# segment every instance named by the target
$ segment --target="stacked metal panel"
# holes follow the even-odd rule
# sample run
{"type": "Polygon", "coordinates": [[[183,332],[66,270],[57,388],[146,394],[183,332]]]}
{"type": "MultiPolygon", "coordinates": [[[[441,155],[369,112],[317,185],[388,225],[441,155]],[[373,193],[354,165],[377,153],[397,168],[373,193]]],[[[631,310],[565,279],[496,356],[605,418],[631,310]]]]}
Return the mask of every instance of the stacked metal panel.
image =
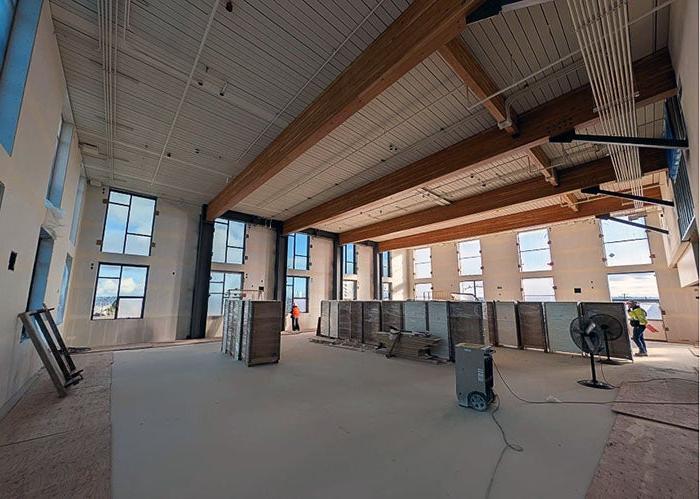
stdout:
{"type": "Polygon", "coordinates": [[[428,304],[428,329],[431,335],[440,339],[440,341],[436,346],[431,348],[431,354],[444,359],[449,359],[450,355],[449,323],[448,308],[448,302],[444,301],[430,301],[428,304]]]}
{"type": "Polygon", "coordinates": [[[580,311],[582,316],[587,317],[598,314],[606,314],[615,317],[620,323],[623,329],[623,334],[616,340],[609,343],[609,352],[611,357],[633,360],[632,351],[627,326],[627,316],[624,303],[598,302],[582,302],[580,305],[580,311]]]}
{"type": "Polygon", "coordinates": [[[336,300],[329,301],[329,337],[334,338],[339,338],[338,327],[339,304],[340,302],[336,300]]]}
{"type": "Polygon", "coordinates": [[[498,346],[520,347],[519,335],[518,330],[516,311],[516,304],[513,302],[495,302],[495,316],[498,342],[498,346]]]}
{"type": "Polygon", "coordinates": [[[351,339],[352,302],[348,301],[338,301],[337,324],[337,337],[340,339],[351,339]]]}
{"type": "Polygon", "coordinates": [[[497,336],[495,320],[495,302],[482,302],[482,315],[484,319],[483,321],[484,337],[485,344],[490,345],[497,345],[497,336]]]}
{"type": "Polygon", "coordinates": [[[242,321],[243,301],[239,299],[225,299],[223,305],[223,317],[222,352],[234,356],[235,360],[240,360],[240,352],[242,321]]]}
{"type": "Polygon", "coordinates": [[[378,344],[377,335],[381,327],[381,302],[377,301],[367,301],[362,303],[363,335],[363,342],[369,344],[375,345],[378,344]]]}
{"type": "Polygon", "coordinates": [[[448,304],[449,329],[450,333],[450,359],[454,361],[454,345],[464,342],[475,344],[484,344],[483,325],[482,306],[480,302],[455,301],[448,304]]]}
{"type": "Polygon", "coordinates": [[[350,304],[350,338],[355,341],[362,342],[363,338],[363,302],[357,301],[352,301],[350,304]]]}
{"type": "Polygon", "coordinates": [[[570,324],[579,315],[577,302],[545,302],[544,307],[549,350],[555,352],[581,353],[579,349],[570,337],[570,324]]]}
{"type": "Polygon", "coordinates": [[[425,332],[428,330],[427,319],[427,301],[406,301],[403,305],[403,330],[415,332],[425,332]]]}
{"type": "Polygon", "coordinates": [[[318,331],[318,335],[321,336],[328,337],[330,334],[330,301],[325,300],[321,302],[321,309],[320,322],[318,331]]]}
{"type": "Polygon", "coordinates": [[[539,302],[519,302],[516,307],[518,323],[518,328],[520,332],[521,345],[525,348],[541,349],[546,351],[547,347],[543,303],[539,302]]]}
{"type": "Polygon", "coordinates": [[[398,301],[381,301],[381,316],[382,320],[381,325],[381,330],[388,332],[392,327],[399,330],[403,330],[403,310],[404,302],[398,301]]]}
{"type": "Polygon", "coordinates": [[[278,301],[242,301],[243,305],[242,315],[241,353],[240,358],[247,366],[278,362],[280,357],[280,341],[283,324],[282,302],[278,301]]]}

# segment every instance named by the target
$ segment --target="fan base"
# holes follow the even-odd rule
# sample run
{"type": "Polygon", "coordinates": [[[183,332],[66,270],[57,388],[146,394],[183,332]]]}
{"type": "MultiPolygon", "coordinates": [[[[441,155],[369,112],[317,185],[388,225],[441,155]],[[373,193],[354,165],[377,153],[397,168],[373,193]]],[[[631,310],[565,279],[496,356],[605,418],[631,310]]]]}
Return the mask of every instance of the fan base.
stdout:
{"type": "Polygon", "coordinates": [[[602,389],[609,390],[615,388],[610,384],[595,380],[579,380],[578,383],[584,386],[590,387],[591,388],[602,389]]]}
{"type": "Polygon", "coordinates": [[[624,364],[624,362],[612,359],[605,358],[597,360],[599,363],[609,365],[620,365],[624,364]]]}

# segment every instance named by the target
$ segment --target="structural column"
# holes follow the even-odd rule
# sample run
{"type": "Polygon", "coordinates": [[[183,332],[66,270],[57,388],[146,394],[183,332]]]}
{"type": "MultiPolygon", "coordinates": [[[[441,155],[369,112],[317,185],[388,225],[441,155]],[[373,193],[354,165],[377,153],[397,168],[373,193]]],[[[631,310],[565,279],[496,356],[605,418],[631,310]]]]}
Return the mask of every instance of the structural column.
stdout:
{"type": "Polygon", "coordinates": [[[381,255],[379,251],[378,243],[372,243],[373,255],[373,272],[372,276],[373,290],[372,294],[375,300],[381,300],[382,278],[381,255]]]}
{"type": "Polygon", "coordinates": [[[275,274],[273,296],[273,300],[278,300],[284,303],[286,299],[287,263],[288,237],[283,234],[281,225],[276,228],[275,264],[275,274]]]}
{"type": "Polygon", "coordinates": [[[188,337],[192,339],[204,338],[206,333],[207,310],[209,293],[209,286],[211,267],[211,260],[213,245],[214,223],[208,221],[206,216],[207,206],[203,205],[200,217],[197,250],[197,254],[195,264],[195,272],[190,330],[188,337]]]}
{"type": "Polygon", "coordinates": [[[338,237],[333,237],[333,252],[332,271],[333,273],[331,299],[336,300],[342,299],[342,245],[340,245],[338,237]]]}

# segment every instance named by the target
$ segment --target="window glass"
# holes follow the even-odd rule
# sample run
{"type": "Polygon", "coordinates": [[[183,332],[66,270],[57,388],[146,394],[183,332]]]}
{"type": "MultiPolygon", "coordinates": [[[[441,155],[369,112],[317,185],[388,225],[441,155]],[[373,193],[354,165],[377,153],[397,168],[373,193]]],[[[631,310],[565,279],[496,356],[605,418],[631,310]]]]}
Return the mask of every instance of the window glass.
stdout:
{"type": "Polygon", "coordinates": [[[150,254],[156,203],[155,199],[114,191],[110,191],[103,235],[101,251],[105,252],[148,256],[150,254]]]}
{"type": "Polygon", "coordinates": [[[144,266],[104,264],[100,263],[98,269],[98,274],[93,304],[92,319],[98,320],[111,319],[142,318],[144,309],[148,272],[148,267],[144,266]]]}
{"type": "Polygon", "coordinates": [[[17,0],[0,0],[0,73],[1,75],[4,62],[6,51],[10,36],[14,15],[16,8],[17,0]]]}
{"type": "Polygon", "coordinates": [[[85,177],[81,177],[78,183],[70,230],[70,240],[74,246],[77,240],[78,229],[79,227],[83,204],[86,185],[86,181],[85,177]]]}
{"type": "Polygon", "coordinates": [[[58,303],[55,314],[55,320],[56,324],[62,324],[65,313],[65,309],[72,266],[72,262],[73,260],[71,256],[67,254],[66,257],[59,295],[58,303]]]}
{"type": "Polygon", "coordinates": [[[353,280],[343,280],[342,286],[342,300],[357,300],[357,282],[353,280]]]}
{"type": "Polygon", "coordinates": [[[357,261],[356,248],[354,244],[348,244],[343,246],[343,273],[346,275],[352,275],[357,274],[357,261]]]}
{"type": "Polygon", "coordinates": [[[287,312],[291,311],[293,305],[296,304],[299,308],[301,313],[308,313],[308,293],[309,277],[289,276],[288,275],[286,285],[286,310],[287,312]]]}
{"type": "MultiPolygon", "coordinates": [[[[650,251],[646,229],[639,228],[608,220],[601,220],[601,229],[603,236],[603,241],[606,263],[607,266],[615,266],[645,264],[650,264],[651,260],[650,251]]],[[[632,221],[642,224],[646,224],[644,216],[632,221]]],[[[625,216],[620,216],[615,218],[629,221],[631,217],[625,216]]]]}
{"type": "Polygon", "coordinates": [[[637,301],[640,305],[647,313],[647,318],[651,320],[662,320],[658,289],[656,277],[654,272],[642,272],[638,273],[634,273],[612,274],[608,275],[608,279],[611,301],[618,302],[624,302],[630,300],[637,301]]]}
{"type": "Polygon", "coordinates": [[[518,246],[521,270],[522,272],[551,270],[552,266],[551,261],[551,256],[549,244],[549,233],[548,229],[540,229],[536,230],[518,233],[518,246]]]}
{"type": "Polygon", "coordinates": [[[460,298],[467,300],[472,300],[475,298],[480,300],[484,300],[484,296],[483,281],[479,280],[471,280],[467,281],[461,281],[459,284],[460,289],[460,293],[467,296],[463,296],[460,298]]]}
{"type": "Polygon", "coordinates": [[[56,148],[46,198],[55,208],[60,208],[61,206],[70,152],[73,128],[71,124],[61,120],[58,133],[56,148]]]}
{"type": "Polygon", "coordinates": [[[243,289],[243,272],[232,272],[211,271],[210,276],[207,316],[219,316],[222,314],[224,298],[228,292],[233,291],[232,296],[236,297],[235,291],[239,291],[243,289]]]}
{"type": "Polygon", "coordinates": [[[222,263],[243,264],[245,257],[245,235],[246,227],[245,223],[230,220],[220,219],[216,219],[213,242],[212,257],[212,262],[222,263]]]}
{"type": "Polygon", "coordinates": [[[383,282],[382,285],[382,300],[392,300],[392,283],[388,282],[383,282]]]}
{"type": "Polygon", "coordinates": [[[553,278],[549,277],[544,277],[542,278],[526,278],[522,279],[522,291],[523,301],[555,301],[555,294],[553,278]]]}
{"type": "Polygon", "coordinates": [[[391,252],[387,251],[381,253],[381,276],[388,278],[392,276],[391,257],[391,252]]]}
{"type": "Polygon", "coordinates": [[[480,244],[480,240],[473,240],[469,241],[463,241],[458,243],[458,254],[459,272],[461,276],[470,275],[480,275],[482,272],[482,265],[480,244]]]}
{"type": "Polygon", "coordinates": [[[414,268],[414,278],[429,278],[432,276],[431,265],[431,248],[421,248],[413,250],[414,268]]]}
{"type": "Polygon", "coordinates": [[[414,298],[417,300],[428,300],[432,299],[432,284],[428,283],[417,283],[414,287],[414,298]]]}
{"type": "Polygon", "coordinates": [[[298,233],[288,235],[287,258],[288,269],[301,270],[309,270],[309,257],[310,237],[308,234],[298,233]]]}

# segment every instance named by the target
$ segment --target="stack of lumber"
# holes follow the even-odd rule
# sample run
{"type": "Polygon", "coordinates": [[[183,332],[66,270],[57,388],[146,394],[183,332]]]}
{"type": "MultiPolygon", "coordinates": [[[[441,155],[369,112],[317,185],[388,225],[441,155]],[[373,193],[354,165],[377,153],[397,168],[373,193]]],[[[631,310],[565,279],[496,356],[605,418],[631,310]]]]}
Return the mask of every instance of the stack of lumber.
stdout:
{"type": "Polygon", "coordinates": [[[230,355],[236,360],[242,361],[247,366],[279,362],[280,357],[280,340],[283,323],[282,303],[278,301],[227,300],[224,305],[224,329],[222,337],[222,352],[230,355]]]}
{"type": "Polygon", "coordinates": [[[387,357],[396,356],[413,360],[430,358],[432,357],[431,350],[435,348],[441,340],[437,337],[409,332],[398,331],[385,332],[381,331],[376,334],[380,348],[378,352],[385,353],[387,357]]]}

